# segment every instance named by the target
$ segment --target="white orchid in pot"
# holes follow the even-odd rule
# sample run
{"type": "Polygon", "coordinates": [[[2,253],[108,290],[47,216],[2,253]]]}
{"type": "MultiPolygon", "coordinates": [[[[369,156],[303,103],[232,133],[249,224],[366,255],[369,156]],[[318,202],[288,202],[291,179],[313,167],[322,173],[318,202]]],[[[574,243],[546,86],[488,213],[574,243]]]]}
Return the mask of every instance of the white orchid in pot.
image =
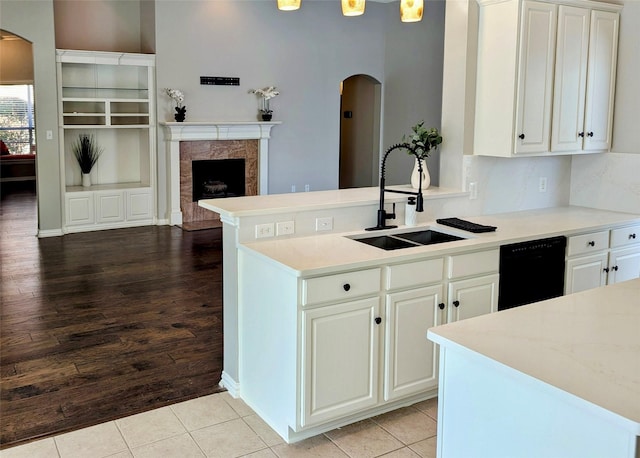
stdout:
{"type": "Polygon", "coordinates": [[[276,90],[276,86],[271,86],[260,89],[252,89],[248,92],[259,96],[261,100],[261,103],[259,111],[261,115],[262,121],[269,121],[272,119],[272,115],[273,111],[270,109],[270,105],[269,101],[280,94],[280,92],[276,90]]]}
{"type": "MultiPolygon", "coordinates": [[[[422,162],[422,190],[428,189],[430,182],[430,176],[426,164],[426,158],[429,157],[431,151],[437,150],[438,146],[442,143],[443,139],[437,128],[424,128],[424,120],[412,127],[412,132],[408,137],[403,135],[403,143],[407,144],[418,155],[411,178],[411,183],[412,187],[417,189],[419,185],[419,166],[418,161],[422,162]]],[[[408,154],[413,154],[408,148],[407,150],[408,154]]]]}
{"type": "Polygon", "coordinates": [[[174,117],[177,122],[184,122],[186,115],[186,107],[184,104],[184,95],[182,91],[178,89],[165,88],[165,94],[169,96],[176,104],[174,117]]]}

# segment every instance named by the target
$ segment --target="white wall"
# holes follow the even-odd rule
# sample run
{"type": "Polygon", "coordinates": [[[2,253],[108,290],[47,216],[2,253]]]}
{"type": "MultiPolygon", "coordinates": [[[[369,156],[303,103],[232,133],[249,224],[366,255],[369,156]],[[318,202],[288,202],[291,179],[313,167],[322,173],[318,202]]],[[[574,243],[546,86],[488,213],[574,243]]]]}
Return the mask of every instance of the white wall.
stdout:
{"type": "MultiPolygon", "coordinates": [[[[186,93],[187,121],[215,121],[256,120],[258,104],[256,97],[247,93],[249,89],[275,84],[282,94],[273,100],[274,119],[284,123],[272,129],[269,170],[269,193],[289,193],[293,184],[300,191],[309,183],[311,190],[337,189],[339,164],[340,82],[354,74],[368,74],[383,83],[383,129],[382,150],[400,140],[413,124],[424,118],[437,125],[440,115],[443,1],[428,3],[423,23],[400,24],[398,5],[368,2],[363,17],[343,18],[339,1],[306,1],[298,12],[281,12],[272,1],[156,2],[156,41],[159,120],[172,120],[172,107],[169,99],[160,93],[164,87],[180,88],[186,93]],[[232,76],[240,78],[240,87],[199,86],[199,76],[232,76]],[[425,91],[419,89],[425,84],[430,88],[425,91]]],[[[165,173],[163,139],[160,131],[159,150],[160,178],[165,173]]],[[[407,183],[410,170],[408,165],[401,181],[407,183]]],[[[161,191],[160,218],[166,205],[161,191]]]]}
{"type": "Polygon", "coordinates": [[[575,157],[572,162],[571,179],[571,204],[576,205],[636,213],[640,214],[640,85],[637,78],[640,73],[640,54],[638,47],[640,40],[640,1],[626,1],[621,14],[615,110],[614,116],[613,147],[614,153],[580,157],[575,157]]]}

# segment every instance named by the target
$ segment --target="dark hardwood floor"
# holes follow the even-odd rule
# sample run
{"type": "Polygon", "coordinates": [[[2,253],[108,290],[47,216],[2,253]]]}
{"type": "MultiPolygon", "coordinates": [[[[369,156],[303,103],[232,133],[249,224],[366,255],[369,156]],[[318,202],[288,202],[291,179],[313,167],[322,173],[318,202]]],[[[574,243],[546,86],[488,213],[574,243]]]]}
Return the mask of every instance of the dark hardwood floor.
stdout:
{"type": "Polygon", "coordinates": [[[219,391],[219,383],[222,367],[222,258],[221,229],[186,232],[176,227],[154,226],[93,232],[37,239],[35,194],[32,190],[18,190],[3,192],[0,207],[0,300],[0,419],[2,448],[32,439],[83,427],[219,391]]]}

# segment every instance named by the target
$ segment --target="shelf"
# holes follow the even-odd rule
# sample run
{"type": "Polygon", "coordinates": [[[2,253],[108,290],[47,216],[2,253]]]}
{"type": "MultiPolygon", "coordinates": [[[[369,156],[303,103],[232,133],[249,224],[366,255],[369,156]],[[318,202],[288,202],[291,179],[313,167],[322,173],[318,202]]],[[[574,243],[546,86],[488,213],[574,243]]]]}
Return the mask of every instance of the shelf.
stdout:
{"type": "Polygon", "coordinates": [[[131,182],[133,183],[124,183],[102,184],[93,185],[89,187],[84,187],[80,185],[72,186],[66,186],[65,193],[91,192],[98,191],[116,191],[132,189],[137,189],[150,188],[150,184],[137,182],[139,183],[131,182]]]}

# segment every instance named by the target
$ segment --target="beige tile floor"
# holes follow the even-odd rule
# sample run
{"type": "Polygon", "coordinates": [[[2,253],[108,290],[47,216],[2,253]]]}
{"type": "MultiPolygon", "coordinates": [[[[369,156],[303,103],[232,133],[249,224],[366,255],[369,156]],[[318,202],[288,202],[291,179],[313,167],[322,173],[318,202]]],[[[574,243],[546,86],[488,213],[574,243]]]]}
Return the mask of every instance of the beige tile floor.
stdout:
{"type": "Polygon", "coordinates": [[[195,399],[49,438],[43,439],[0,451],[0,458],[107,458],[135,458],[246,457],[260,458],[273,457],[384,457],[395,458],[416,457],[435,458],[437,405],[436,399],[426,401],[319,435],[289,446],[272,430],[242,401],[225,392],[195,399]]]}

